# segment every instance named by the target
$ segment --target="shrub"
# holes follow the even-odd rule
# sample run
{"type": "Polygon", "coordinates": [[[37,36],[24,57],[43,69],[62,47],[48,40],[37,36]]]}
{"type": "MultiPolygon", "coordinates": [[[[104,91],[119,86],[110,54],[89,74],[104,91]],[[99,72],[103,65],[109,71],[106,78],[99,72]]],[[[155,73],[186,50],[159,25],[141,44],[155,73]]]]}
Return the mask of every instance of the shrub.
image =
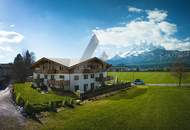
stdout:
{"type": "Polygon", "coordinates": [[[65,105],[65,100],[63,100],[62,103],[62,107],[66,106],[65,105]]]}
{"type": "Polygon", "coordinates": [[[51,105],[51,101],[49,101],[48,104],[48,110],[51,111],[52,109],[51,105]]]}
{"type": "Polygon", "coordinates": [[[81,105],[81,100],[77,100],[76,99],[75,104],[80,105],[81,105]]]}
{"type": "Polygon", "coordinates": [[[55,102],[51,102],[51,111],[57,112],[56,111],[56,103],[55,102]]]}
{"type": "Polygon", "coordinates": [[[73,108],[74,107],[74,103],[72,98],[66,97],[65,99],[65,103],[68,107],[72,107],[73,108]]]}
{"type": "Polygon", "coordinates": [[[20,94],[19,92],[17,96],[16,94],[16,104],[19,104],[20,94]]]}
{"type": "Polygon", "coordinates": [[[25,111],[29,116],[34,115],[41,112],[48,111],[56,111],[56,109],[62,107],[66,106],[73,107],[73,99],[69,97],[65,97],[57,95],[53,93],[48,93],[43,94],[39,93],[40,89],[40,88],[33,89],[31,86],[31,84],[15,84],[13,94],[14,95],[13,98],[18,106],[23,106],[25,111]]]}
{"type": "Polygon", "coordinates": [[[24,106],[24,109],[27,114],[27,115],[32,116],[34,116],[35,115],[34,110],[32,106],[33,105],[30,105],[28,100],[27,100],[24,106]]]}
{"type": "Polygon", "coordinates": [[[40,88],[36,88],[38,92],[41,92],[41,89],[40,88]]]}
{"type": "Polygon", "coordinates": [[[62,107],[62,101],[56,101],[55,100],[56,108],[58,108],[62,107]]]}
{"type": "Polygon", "coordinates": [[[16,104],[20,106],[24,106],[24,101],[20,95],[20,93],[18,93],[18,95],[16,97],[16,104]]]}
{"type": "Polygon", "coordinates": [[[34,113],[38,113],[46,111],[49,111],[49,105],[47,104],[34,104],[32,105],[34,113]]]}

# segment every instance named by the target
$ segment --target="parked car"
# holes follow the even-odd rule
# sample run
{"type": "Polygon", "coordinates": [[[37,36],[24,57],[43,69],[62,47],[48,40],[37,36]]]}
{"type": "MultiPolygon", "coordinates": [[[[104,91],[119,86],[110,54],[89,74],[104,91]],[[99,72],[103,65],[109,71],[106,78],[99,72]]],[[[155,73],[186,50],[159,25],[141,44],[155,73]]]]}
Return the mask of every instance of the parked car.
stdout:
{"type": "Polygon", "coordinates": [[[133,83],[136,85],[144,85],[145,84],[143,80],[139,79],[136,79],[133,83]]]}

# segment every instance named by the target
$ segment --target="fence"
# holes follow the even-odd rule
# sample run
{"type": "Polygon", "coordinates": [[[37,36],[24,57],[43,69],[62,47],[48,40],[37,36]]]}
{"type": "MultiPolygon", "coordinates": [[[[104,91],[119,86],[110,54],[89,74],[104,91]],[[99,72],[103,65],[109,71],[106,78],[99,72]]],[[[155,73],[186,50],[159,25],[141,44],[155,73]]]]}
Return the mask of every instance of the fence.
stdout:
{"type": "Polygon", "coordinates": [[[122,83],[120,84],[109,85],[108,87],[108,85],[92,91],[89,91],[80,95],[81,99],[83,100],[91,98],[102,94],[107,93],[114,91],[115,91],[126,88],[131,87],[131,83],[122,83]]]}

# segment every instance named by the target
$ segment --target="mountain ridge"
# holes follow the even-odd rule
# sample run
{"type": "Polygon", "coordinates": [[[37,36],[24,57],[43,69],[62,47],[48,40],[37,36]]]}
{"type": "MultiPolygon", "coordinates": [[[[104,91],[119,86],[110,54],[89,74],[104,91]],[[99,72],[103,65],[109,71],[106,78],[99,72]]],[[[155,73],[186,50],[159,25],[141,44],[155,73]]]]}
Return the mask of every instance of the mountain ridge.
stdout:
{"type": "Polygon", "coordinates": [[[138,54],[137,52],[136,55],[131,55],[133,54],[122,56],[117,54],[113,57],[106,61],[114,66],[127,66],[131,65],[142,66],[147,64],[151,65],[152,64],[156,65],[155,64],[159,65],[166,64],[165,66],[171,65],[178,57],[181,57],[183,59],[184,63],[189,65],[190,63],[190,51],[185,51],[171,50],[167,50],[163,48],[156,48],[156,49],[145,51],[143,53],[143,51],[138,54]]]}

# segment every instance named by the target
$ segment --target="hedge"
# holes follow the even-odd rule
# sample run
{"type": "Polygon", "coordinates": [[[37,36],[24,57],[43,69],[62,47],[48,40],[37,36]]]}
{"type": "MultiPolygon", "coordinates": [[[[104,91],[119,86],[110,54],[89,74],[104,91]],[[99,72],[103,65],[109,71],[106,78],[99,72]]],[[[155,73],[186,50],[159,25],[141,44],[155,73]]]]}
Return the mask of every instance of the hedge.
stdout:
{"type": "Polygon", "coordinates": [[[33,116],[38,113],[47,111],[51,111],[56,112],[57,108],[69,106],[67,107],[74,107],[74,99],[70,97],[65,97],[54,94],[42,94],[35,89],[32,88],[30,84],[15,84],[13,88],[12,95],[13,93],[13,99],[17,105],[24,107],[24,110],[27,115],[32,116],[33,116]],[[39,99],[35,96],[37,96],[43,99],[39,99]],[[31,98],[30,96],[31,94],[31,98]]]}

